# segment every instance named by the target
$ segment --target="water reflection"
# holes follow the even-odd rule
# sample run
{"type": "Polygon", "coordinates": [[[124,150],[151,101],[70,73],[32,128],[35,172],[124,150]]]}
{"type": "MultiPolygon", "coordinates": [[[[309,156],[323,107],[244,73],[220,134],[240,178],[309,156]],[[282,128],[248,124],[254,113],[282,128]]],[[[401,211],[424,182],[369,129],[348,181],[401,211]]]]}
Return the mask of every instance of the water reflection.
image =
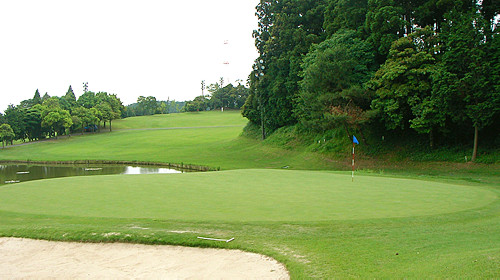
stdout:
{"type": "Polygon", "coordinates": [[[179,171],[174,169],[162,168],[158,168],[130,166],[126,166],[126,168],[125,172],[120,174],[154,174],[158,173],[162,174],[169,173],[180,173],[183,171],[179,171]]]}
{"type": "Polygon", "coordinates": [[[0,166],[0,184],[6,184],[27,181],[50,178],[77,176],[102,175],[117,174],[134,174],[177,173],[186,172],[167,168],[146,166],[108,165],[45,165],[11,164],[5,164],[0,166]]]}

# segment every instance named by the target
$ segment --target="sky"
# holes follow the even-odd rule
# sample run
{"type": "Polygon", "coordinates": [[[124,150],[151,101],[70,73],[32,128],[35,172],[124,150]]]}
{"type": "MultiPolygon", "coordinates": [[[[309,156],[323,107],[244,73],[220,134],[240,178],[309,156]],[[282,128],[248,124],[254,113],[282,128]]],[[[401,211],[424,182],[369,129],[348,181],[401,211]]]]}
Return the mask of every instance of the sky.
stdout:
{"type": "Polygon", "coordinates": [[[260,0],[199,0],[183,1],[149,0],[18,0],[0,0],[0,112],[4,111],[9,104],[17,105],[23,100],[32,98],[37,88],[42,96],[47,92],[51,96],[63,96],[71,85],[77,98],[83,93],[83,83],[88,82],[89,91],[102,91],[117,95],[125,105],[136,102],[139,96],[153,96],[160,100],[173,100],[180,101],[191,100],[201,94],[201,81],[205,80],[206,85],[217,83],[223,76],[226,84],[230,82],[235,84],[238,79],[245,83],[252,69],[253,62],[258,55],[251,32],[258,27],[254,9],[260,0]]]}

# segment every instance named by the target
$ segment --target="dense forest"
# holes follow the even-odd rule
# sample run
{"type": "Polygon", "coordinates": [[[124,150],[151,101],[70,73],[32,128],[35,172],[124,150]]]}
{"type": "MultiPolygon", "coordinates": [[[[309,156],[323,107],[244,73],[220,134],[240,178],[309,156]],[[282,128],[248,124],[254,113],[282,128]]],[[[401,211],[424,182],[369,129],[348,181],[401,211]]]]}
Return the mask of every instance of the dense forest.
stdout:
{"type": "Polygon", "coordinates": [[[346,136],[360,135],[364,142],[369,141],[365,135],[392,135],[401,139],[420,139],[432,147],[446,143],[471,145],[475,161],[480,138],[498,146],[500,127],[500,40],[497,27],[500,5],[498,0],[471,1],[467,0],[283,0],[267,1],[261,0],[257,7],[258,29],[254,31],[255,44],[259,53],[250,76],[250,93],[242,111],[243,115],[261,129],[263,139],[280,128],[293,126],[304,133],[323,133],[327,131],[342,130],[346,136]]]}

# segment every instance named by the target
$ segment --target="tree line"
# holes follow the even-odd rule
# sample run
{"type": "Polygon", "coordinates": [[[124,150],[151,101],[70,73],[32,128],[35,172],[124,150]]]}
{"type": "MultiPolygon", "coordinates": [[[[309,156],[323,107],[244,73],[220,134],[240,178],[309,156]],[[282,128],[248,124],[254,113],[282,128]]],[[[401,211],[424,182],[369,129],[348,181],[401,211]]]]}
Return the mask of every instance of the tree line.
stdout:
{"type": "Polygon", "coordinates": [[[42,97],[37,89],[33,98],[22,101],[18,106],[9,105],[3,114],[0,113],[0,137],[4,145],[9,142],[12,144],[13,140],[31,141],[68,134],[73,132],[98,131],[103,123],[105,128],[107,122],[111,131],[112,120],[121,118],[124,107],[120,99],[114,94],[109,94],[105,92],[100,92],[96,93],[87,90],[87,86],[84,86],[84,93],[77,99],[73,91],[71,85],[64,96],[60,97],[55,96],[51,97],[47,93],[42,97]]]}
{"type": "Polygon", "coordinates": [[[122,113],[122,117],[144,116],[148,115],[161,114],[180,113],[185,104],[185,101],[178,102],[180,101],[171,100],[163,101],[157,100],[157,98],[153,96],[139,96],[136,103],[131,104],[126,106],[124,112],[122,113]]]}
{"type": "Polygon", "coordinates": [[[202,111],[206,111],[223,108],[232,109],[239,109],[244,105],[249,94],[249,89],[246,87],[239,81],[237,87],[230,83],[224,86],[224,80],[222,77],[218,83],[210,84],[207,88],[205,85],[205,81],[201,82],[202,95],[196,97],[191,101],[187,101],[185,105],[181,110],[185,112],[202,111]],[[204,89],[207,89],[208,94],[204,94],[204,89]]]}
{"type": "Polygon", "coordinates": [[[259,55],[249,78],[250,85],[249,96],[242,110],[243,115],[263,129],[263,137],[284,126],[295,126],[304,131],[320,132],[341,128],[349,136],[366,132],[382,134],[391,133],[402,136],[426,135],[430,146],[450,141],[462,141],[473,144],[473,161],[476,157],[480,130],[498,137],[500,124],[500,40],[497,27],[500,7],[497,0],[458,0],[454,1],[430,0],[261,0],[256,9],[258,28],[253,34],[259,55]]]}

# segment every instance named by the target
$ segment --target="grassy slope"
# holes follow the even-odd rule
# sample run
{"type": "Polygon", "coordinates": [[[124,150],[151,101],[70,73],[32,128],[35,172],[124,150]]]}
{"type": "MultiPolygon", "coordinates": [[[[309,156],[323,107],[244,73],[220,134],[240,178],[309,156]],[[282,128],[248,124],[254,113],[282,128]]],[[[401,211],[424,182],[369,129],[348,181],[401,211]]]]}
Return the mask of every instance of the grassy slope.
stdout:
{"type": "Polygon", "coordinates": [[[227,111],[223,113],[213,111],[211,112],[197,112],[178,114],[160,115],[156,115],[144,117],[134,117],[113,121],[112,126],[113,130],[126,129],[156,128],[177,127],[192,127],[215,126],[242,126],[246,125],[247,121],[246,119],[242,117],[239,111],[227,111]]]}
{"type": "Polygon", "coordinates": [[[249,168],[277,168],[288,166],[299,169],[327,169],[340,165],[317,154],[298,150],[284,150],[277,147],[261,145],[257,140],[239,137],[245,122],[243,117],[236,111],[227,111],[223,113],[217,112],[161,115],[115,121],[113,125],[114,133],[107,133],[79,136],[6,149],[0,155],[1,160],[67,161],[72,160],[130,160],[175,163],[185,163],[218,167],[222,169],[249,168]],[[153,128],[146,130],[141,128],[153,128]],[[126,130],[120,128],[132,129],[126,130]]]}
{"type": "MultiPolygon", "coordinates": [[[[337,194],[326,191],[325,199],[329,197],[340,202],[336,205],[322,204],[336,218],[326,221],[313,220],[310,206],[302,209],[296,219],[284,221],[279,208],[287,209],[289,217],[294,217],[293,205],[271,205],[279,209],[255,213],[258,217],[238,219],[242,212],[231,214],[228,208],[224,221],[206,217],[202,211],[182,214],[198,217],[194,219],[169,219],[170,215],[135,218],[125,217],[133,214],[125,214],[112,217],[96,217],[96,213],[75,216],[73,205],[67,207],[65,212],[52,213],[49,197],[39,202],[42,209],[28,209],[36,206],[18,192],[11,193],[11,201],[4,196],[0,213],[0,235],[64,240],[115,241],[236,248],[268,254],[285,263],[294,278],[318,277],[329,278],[498,278],[500,262],[500,206],[499,169],[497,165],[452,165],[437,163],[391,165],[365,161],[365,172],[386,176],[399,176],[454,183],[450,185],[435,184],[442,193],[435,198],[428,188],[434,184],[425,182],[422,189],[410,187],[416,182],[399,184],[386,189],[384,183],[365,184],[366,192],[344,192],[337,194]],[[372,217],[384,209],[373,210],[369,202],[380,199],[388,200],[386,218],[372,217]],[[221,244],[195,239],[201,235],[220,237],[237,237],[234,242],[221,244]],[[433,215],[415,213],[410,217],[403,214],[433,209],[421,207],[427,202],[435,201],[433,215]],[[16,209],[16,201],[26,204],[24,210],[16,209]],[[358,202],[358,197],[367,194],[368,200],[358,202]],[[355,219],[341,219],[356,214],[360,215],[355,219]],[[397,198],[403,208],[398,210],[397,198]],[[457,204],[463,209],[457,213],[457,204]],[[105,235],[110,232],[118,233],[113,235],[105,235]]],[[[130,159],[151,161],[180,162],[218,166],[224,169],[280,167],[286,165],[296,169],[334,169],[346,166],[300,149],[286,150],[264,145],[249,139],[237,138],[242,127],[209,128],[166,130],[122,131],[94,136],[77,137],[52,143],[42,143],[0,151],[0,159],[72,160],[77,159],[130,159]]],[[[282,188],[290,188],[282,198],[277,192],[270,198],[287,203],[301,198],[303,202],[300,206],[315,204],[318,197],[312,192],[304,191],[300,197],[292,197],[298,182],[306,181],[305,185],[321,185],[338,174],[327,172],[282,173],[297,176],[283,179],[278,171],[241,171],[198,175],[202,180],[193,180],[190,184],[208,184],[215,191],[221,191],[216,183],[220,183],[227,200],[236,199],[233,195],[246,193],[244,188],[234,193],[225,194],[232,179],[235,185],[256,184],[255,194],[240,203],[265,203],[266,185],[259,180],[274,182],[272,186],[279,189],[278,182],[286,183],[282,188]]],[[[173,115],[157,119],[156,127],[166,127],[166,122],[172,122],[171,127],[184,127],[182,117],[187,122],[200,115],[207,125],[197,125],[201,120],[191,122],[195,126],[210,126],[209,118],[218,119],[221,113],[209,113],[173,115]]],[[[164,176],[146,176],[144,188],[156,193],[164,176]]],[[[139,117],[133,125],[128,123],[131,119],[114,122],[113,128],[138,128],[142,125],[139,117]]],[[[96,177],[65,179],[81,188],[96,177]]],[[[120,190],[116,195],[120,195],[126,208],[133,206],[120,190]]],[[[98,201],[104,193],[94,188],[89,190],[98,201]]],[[[365,177],[371,182],[383,182],[387,178],[365,177]]],[[[74,196],[84,199],[88,193],[70,192],[74,196]]],[[[42,183],[59,188],[68,184],[56,184],[46,181],[42,183]]],[[[34,183],[16,185],[21,188],[30,188],[38,184],[34,183]]],[[[14,186],[2,186],[0,192],[9,192],[14,186]]],[[[137,193],[127,198],[141,196],[152,198],[144,193],[137,193]]],[[[222,209],[226,202],[211,201],[222,209]]],[[[239,120],[238,114],[225,115],[239,120]]],[[[142,176],[134,177],[139,185],[142,176]]],[[[149,123],[152,117],[148,117],[142,123],[149,123]]],[[[323,194],[325,185],[317,188],[323,194]]],[[[360,183],[363,177],[358,177],[355,183],[360,183]]],[[[112,187],[114,183],[108,182],[105,186],[112,187]]]]}

